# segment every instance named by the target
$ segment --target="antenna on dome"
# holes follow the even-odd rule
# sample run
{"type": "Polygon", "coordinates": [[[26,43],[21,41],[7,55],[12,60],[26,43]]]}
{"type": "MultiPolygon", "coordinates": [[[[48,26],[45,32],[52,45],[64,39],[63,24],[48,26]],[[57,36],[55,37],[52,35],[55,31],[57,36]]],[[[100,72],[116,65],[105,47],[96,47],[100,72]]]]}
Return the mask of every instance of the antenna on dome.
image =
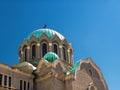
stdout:
{"type": "Polygon", "coordinates": [[[47,28],[47,26],[48,25],[44,24],[43,28],[47,28]]]}

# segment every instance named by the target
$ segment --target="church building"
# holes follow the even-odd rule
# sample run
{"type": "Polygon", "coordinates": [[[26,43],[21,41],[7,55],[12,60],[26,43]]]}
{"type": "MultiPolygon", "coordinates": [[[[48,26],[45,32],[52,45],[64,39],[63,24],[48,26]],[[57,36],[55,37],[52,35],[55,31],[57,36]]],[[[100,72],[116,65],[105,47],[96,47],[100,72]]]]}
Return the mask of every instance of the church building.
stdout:
{"type": "Polygon", "coordinates": [[[65,37],[56,31],[45,27],[34,31],[25,38],[19,48],[18,51],[20,63],[19,63],[12,66],[5,65],[7,64],[0,63],[0,90],[108,90],[108,88],[101,71],[99,67],[95,64],[91,58],[81,59],[81,60],[74,63],[73,58],[73,49],[71,43],[69,43],[65,37]]]}

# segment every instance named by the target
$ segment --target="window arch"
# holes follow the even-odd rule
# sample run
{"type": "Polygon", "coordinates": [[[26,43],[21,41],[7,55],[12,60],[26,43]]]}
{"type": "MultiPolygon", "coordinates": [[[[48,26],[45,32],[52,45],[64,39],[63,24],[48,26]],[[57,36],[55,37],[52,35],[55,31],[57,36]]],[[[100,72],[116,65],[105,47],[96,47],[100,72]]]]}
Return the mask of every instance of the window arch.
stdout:
{"type": "Polygon", "coordinates": [[[33,60],[36,56],[36,46],[34,44],[32,47],[32,58],[33,60]]]}
{"type": "Polygon", "coordinates": [[[47,45],[48,44],[44,43],[42,45],[42,58],[47,52],[47,45]]]}
{"type": "Polygon", "coordinates": [[[56,44],[54,44],[53,47],[53,52],[57,54],[58,54],[58,48],[56,44]]]}
{"type": "Polygon", "coordinates": [[[66,51],[65,47],[61,48],[63,49],[63,59],[66,60],[66,51]]]}

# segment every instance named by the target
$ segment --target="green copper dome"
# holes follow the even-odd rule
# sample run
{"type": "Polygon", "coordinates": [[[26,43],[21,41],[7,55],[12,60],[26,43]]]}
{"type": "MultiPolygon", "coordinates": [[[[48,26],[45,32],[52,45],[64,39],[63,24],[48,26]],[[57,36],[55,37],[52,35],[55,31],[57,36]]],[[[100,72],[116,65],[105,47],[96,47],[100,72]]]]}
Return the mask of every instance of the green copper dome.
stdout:
{"type": "Polygon", "coordinates": [[[34,36],[37,38],[40,38],[44,33],[48,38],[52,38],[55,34],[56,35],[62,40],[64,39],[63,35],[62,35],[59,33],[51,29],[43,28],[44,29],[39,29],[32,32],[27,38],[27,40],[30,40],[31,37],[34,36]]]}
{"type": "Polygon", "coordinates": [[[47,52],[49,53],[45,54],[43,58],[49,62],[53,62],[55,61],[60,57],[56,56],[58,55],[52,52],[47,52]]]}
{"type": "Polygon", "coordinates": [[[77,61],[74,65],[74,66],[70,72],[71,74],[75,74],[75,72],[78,66],[80,66],[80,61],[77,61]]]}

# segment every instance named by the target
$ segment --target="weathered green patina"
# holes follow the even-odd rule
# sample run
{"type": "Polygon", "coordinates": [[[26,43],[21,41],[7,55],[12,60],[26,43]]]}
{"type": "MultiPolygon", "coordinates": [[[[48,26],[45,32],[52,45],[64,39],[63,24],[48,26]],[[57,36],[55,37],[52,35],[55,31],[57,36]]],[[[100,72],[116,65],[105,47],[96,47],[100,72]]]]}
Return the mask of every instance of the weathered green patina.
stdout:
{"type": "Polygon", "coordinates": [[[65,38],[59,33],[51,29],[43,28],[44,29],[39,29],[32,32],[26,39],[29,41],[31,38],[33,36],[37,38],[39,38],[44,34],[49,38],[55,37],[53,36],[56,35],[62,40],[65,38]]]}
{"type": "Polygon", "coordinates": [[[73,69],[71,69],[70,74],[75,74],[76,70],[80,65],[80,61],[77,61],[74,65],[73,69]]]}

